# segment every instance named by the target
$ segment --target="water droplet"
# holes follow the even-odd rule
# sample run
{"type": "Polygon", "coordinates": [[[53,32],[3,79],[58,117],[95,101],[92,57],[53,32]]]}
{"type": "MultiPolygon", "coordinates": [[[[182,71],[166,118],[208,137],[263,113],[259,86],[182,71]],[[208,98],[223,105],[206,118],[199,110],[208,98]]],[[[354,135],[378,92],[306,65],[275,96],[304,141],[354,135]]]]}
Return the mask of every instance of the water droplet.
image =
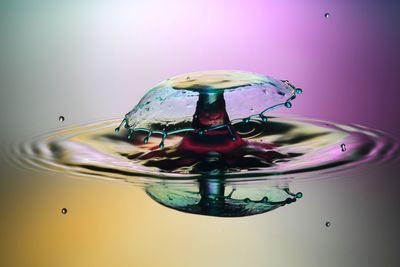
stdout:
{"type": "Polygon", "coordinates": [[[345,152],[346,150],[346,145],[345,144],[341,144],[341,148],[342,152],[345,152]]]}
{"type": "Polygon", "coordinates": [[[232,138],[232,141],[236,141],[236,137],[234,135],[232,138]]]}
{"type": "Polygon", "coordinates": [[[250,120],[250,118],[247,118],[243,119],[243,121],[244,123],[248,123],[250,120]]]}
{"type": "Polygon", "coordinates": [[[286,106],[284,107],[291,108],[292,106],[293,105],[289,102],[286,102],[284,105],[286,106]]]}
{"type": "Polygon", "coordinates": [[[120,127],[116,127],[118,128],[115,128],[115,133],[118,133],[120,131],[120,127]]]}
{"type": "Polygon", "coordinates": [[[302,198],[303,197],[303,193],[301,192],[297,192],[299,193],[296,193],[295,197],[298,198],[302,198]]]}
{"type": "Polygon", "coordinates": [[[143,143],[148,143],[149,137],[145,137],[143,141],[145,142],[143,143]]]}
{"type": "Polygon", "coordinates": [[[263,197],[261,201],[263,203],[268,203],[268,198],[267,197],[263,197]]]}
{"type": "Polygon", "coordinates": [[[262,115],[260,115],[261,118],[263,122],[267,122],[267,117],[262,115]]]}
{"type": "Polygon", "coordinates": [[[325,226],[328,227],[332,226],[331,225],[331,223],[332,222],[329,221],[325,222],[325,226]]]}
{"type": "Polygon", "coordinates": [[[64,116],[59,116],[59,121],[62,122],[65,120],[64,116]]]}
{"type": "Polygon", "coordinates": [[[296,94],[300,94],[304,91],[300,88],[296,88],[295,90],[296,94]]]}
{"type": "Polygon", "coordinates": [[[325,19],[326,18],[328,18],[332,15],[331,14],[327,12],[327,13],[324,14],[325,19]]]}
{"type": "Polygon", "coordinates": [[[66,208],[62,208],[62,211],[61,209],[62,214],[65,214],[63,215],[67,214],[67,209],[66,208]]]}
{"type": "Polygon", "coordinates": [[[204,130],[202,130],[198,131],[199,134],[202,135],[204,134],[204,130]]]}

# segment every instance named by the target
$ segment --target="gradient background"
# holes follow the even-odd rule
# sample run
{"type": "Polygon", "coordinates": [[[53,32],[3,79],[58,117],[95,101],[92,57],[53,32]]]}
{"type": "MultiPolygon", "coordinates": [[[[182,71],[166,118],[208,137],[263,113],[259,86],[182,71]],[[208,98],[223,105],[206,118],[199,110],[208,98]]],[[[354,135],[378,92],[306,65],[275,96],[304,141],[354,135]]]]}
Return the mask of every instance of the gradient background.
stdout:
{"type": "MultiPolygon", "coordinates": [[[[304,89],[304,94],[295,101],[292,109],[278,111],[343,123],[355,123],[382,130],[400,137],[400,114],[398,81],[400,61],[400,1],[311,1],[226,1],[209,0],[195,1],[119,1],[4,1],[0,1],[0,139],[2,147],[47,131],[78,123],[84,123],[102,119],[119,118],[133,107],[149,88],[166,78],[191,71],[226,69],[252,71],[291,81],[295,85],[304,89]],[[67,120],[61,125],[58,119],[60,114],[67,120]],[[325,11],[332,14],[328,19],[324,18],[325,11]]],[[[188,215],[166,209],[153,202],[138,188],[120,183],[94,181],[26,172],[2,163],[0,186],[0,248],[0,266],[318,266],[397,266],[399,234],[398,164],[339,179],[321,182],[293,184],[293,191],[303,191],[305,198],[290,206],[262,215],[238,219],[225,219],[188,215]],[[58,211],[67,206],[70,212],[65,217],[58,211]],[[330,229],[323,226],[326,220],[333,221],[330,229]]]]}

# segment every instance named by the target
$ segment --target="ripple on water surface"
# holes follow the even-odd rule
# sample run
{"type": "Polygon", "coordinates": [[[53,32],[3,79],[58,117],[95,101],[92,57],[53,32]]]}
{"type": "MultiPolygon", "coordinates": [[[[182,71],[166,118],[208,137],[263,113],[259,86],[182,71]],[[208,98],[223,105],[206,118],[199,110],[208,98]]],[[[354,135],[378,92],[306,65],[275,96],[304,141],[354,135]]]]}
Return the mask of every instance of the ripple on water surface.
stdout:
{"type": "Polygon", "coordinates": [[[201,176],[222,176],[226,179],[259,179],[287,180],[322,179],[343,174],[347,170],[363,163],[381,162],[396,158],[398,153],[398,145],[394,138],[382,132],[357,125],[342,125],[324,121],[294,117],[268,117],[267,125],[257,120],[253,120],[248,123],[237,123],[233,126],[240,136],[245,138],[248,143],[245,150],[232,154],[214,153],[210,152],[197,155],[180,153],[175,148],[182,138],[182,134],[166,138],[164,150],[159,148],[159,138],[151,137],[147,143],[143,143],[144,136],[137,136],[132,140],[128,140],[124,131],[115,134],[114,128],[119,124],[119,120],[110,120],[68,128],[39,137],[34,140],[13,147],[10,157],[23,167],[103,178],[121,179],[132,181],[140,177],[164,179],[169,178],[191,179],[201,176]]]}

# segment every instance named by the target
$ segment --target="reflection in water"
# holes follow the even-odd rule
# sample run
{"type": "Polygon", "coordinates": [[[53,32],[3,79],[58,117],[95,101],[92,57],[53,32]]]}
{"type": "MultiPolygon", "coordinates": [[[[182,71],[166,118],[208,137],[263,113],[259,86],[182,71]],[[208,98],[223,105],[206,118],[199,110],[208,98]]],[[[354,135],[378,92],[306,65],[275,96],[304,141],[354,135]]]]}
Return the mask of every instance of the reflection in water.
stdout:
{"type": "Polygon", "coordinates": [[[301,192],[295,194],[290,191],[287,183],[279,182],[263,182],[249,183],[239,182],[233,183],[219,177],[213,178],[201,178],[190,183],[173,180],[167,180],[157,183],[151,183],[145,186],[145,191],[152,199],[165,206],[180,211],[196,214],[224,217],[237,217],[254,215],[264,213],[294,202],[303,196],[301,192]]]}

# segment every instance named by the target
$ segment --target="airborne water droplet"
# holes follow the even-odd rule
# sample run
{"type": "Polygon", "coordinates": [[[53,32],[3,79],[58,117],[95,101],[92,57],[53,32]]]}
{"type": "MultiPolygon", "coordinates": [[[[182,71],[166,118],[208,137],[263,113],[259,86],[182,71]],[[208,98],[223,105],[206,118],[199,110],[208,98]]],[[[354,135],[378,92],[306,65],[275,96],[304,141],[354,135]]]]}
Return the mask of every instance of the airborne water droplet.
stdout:
{"type": "Polygon", "coordinates": [[[346,147],[345,144],[341,144],[341,148],[342,152],[345,152],[346,151],[346,147]]]}
{"type": "Polygon", "coordinates": [[[326,227],[330,227],[331,226],[331,222],[329,221],[328,220],[325,224],[326,227]]]}
{"type": "Polygon", "coordinates": [[[296,94],[300,94],[304,91],[300,88],[296,88],[295,90],[296,94]]]}
{"type": "Polygon", "coordinates": [[[62,122],[65,120],[64,116],[59,116],[59,121],[62,122]]]}
{"type": "Polygon", "coordinates": [[[330,12],[329,14],[328,12],[324,14],[325,19],[326,18],[329,18],[330,16],[330,12]]]}
{"type": "Polygon", "coordinates": [[[62,211],[61,209],[62,214],[65,214],[63,215],[67,214],[67,209],[66,208],[62,208],[62,211]]]}

